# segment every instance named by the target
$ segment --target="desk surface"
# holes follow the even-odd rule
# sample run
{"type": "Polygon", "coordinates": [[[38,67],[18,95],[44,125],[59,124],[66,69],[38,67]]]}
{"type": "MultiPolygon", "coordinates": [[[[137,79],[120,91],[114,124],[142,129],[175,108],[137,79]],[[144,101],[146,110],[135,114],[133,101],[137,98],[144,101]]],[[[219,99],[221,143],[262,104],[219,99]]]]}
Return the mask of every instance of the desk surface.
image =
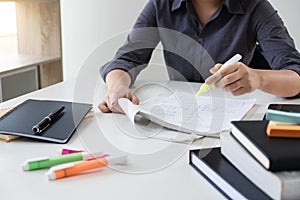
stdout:
{"type": "MultiPolygon", "coordinates": [[[[1,199],[82,199],[91,197],[105,199],[224,199],[224,196],[220,193],[188,164],[188,149],[219,146],[219,140],[206,137],[197,141],[190,145],[163,141],[153,139],[141,140],[127,133],[131,132],[130,123],[124,115],[118,114],[104,114],[95,109],[100,100],[105,95],[105,87],[101,84],[94,85],[87,83],[83,88],[93,87],[94,95],[87,98],[82,89],[74,87],[76,83],[72,81],[66,81],[32,93],[1,103],[0,108],[11,107],[28,98],[48,99],[75,100],[79,99],[83,102],[89,102],[94,104],[95,114],[93,118],[84,120],[67,145],[74,147],[80,147],[92,151],[100,150],[109,153],[130,153],[129,165],[115,169],[107,168],[55,181],[48,181],[45,175],[46,170],[41,170],[29,172],[23,172],[20,165],[25,160],[30,158],[55,155],[57,150],[65,145],[35,141],[27,139],[21,139],[8,143],[0,142],[0,192],[1,199]]],[[[157,92],[163,92],[172,90],[176,88],[192,92],[197,91],[199,84],[195,84],[180,82],[170,82],[161,84],[153,83],[136,83],[136,92],[142,101],[157,92]]],[[[284,102],[299,103],[299,100],[288,100],[259,92],[255,92],[238,98],[257,98],[257,103],[245,117],[247,119],[260,119],[265,111],[268,103],[275,103],[284,102]]],[[[225,95],[221,91],[217,91],[216,95],[225,95]]]]}

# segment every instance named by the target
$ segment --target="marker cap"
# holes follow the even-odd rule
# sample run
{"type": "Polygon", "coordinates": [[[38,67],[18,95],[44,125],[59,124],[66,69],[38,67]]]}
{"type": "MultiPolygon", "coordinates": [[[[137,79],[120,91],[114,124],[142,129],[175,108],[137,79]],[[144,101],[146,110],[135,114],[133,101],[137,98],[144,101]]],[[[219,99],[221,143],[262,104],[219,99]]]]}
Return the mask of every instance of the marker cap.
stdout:
{"type": "Polygon", "coordinates": [[[21,164],[22,169],[25,171],[29,171],[30,170],[29,167],[29,163],[32,162],[40,161],[47,160],[50,158],[48,157],[38,157],[40,158],[35,158],[26,160],[23,164],[21,164]]]}
{"type": "Polygon", "coordinates": [[[115,157],[108,157],[106,158],[108,162],[108,164],[127,164],[127,156],[117,156],[115,157]]]}

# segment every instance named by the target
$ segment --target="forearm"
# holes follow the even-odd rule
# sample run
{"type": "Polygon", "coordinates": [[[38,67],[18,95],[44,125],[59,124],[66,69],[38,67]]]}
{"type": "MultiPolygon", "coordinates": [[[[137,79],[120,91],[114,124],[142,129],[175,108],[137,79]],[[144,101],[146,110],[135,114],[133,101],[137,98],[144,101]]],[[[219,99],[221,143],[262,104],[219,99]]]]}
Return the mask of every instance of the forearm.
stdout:
{"type": "Polygon", "coordinates": [[[300,92],[300,76],[295,72],[291,70],[255,70],[258,77],[259,83],[258,89],[259,89],[265,92],[284,97],[291,97],[299,94],[300,92]]]}
{"type": "Polygon", "coordinates": [[[113,70],[107,74],[106,79],[105,79],[108,90],[112,90],[113,89],[117,87],[115,86],[121,86],[121,85],[125,87],[129,87],[131,83],[131,79],[129,75],[126,71],[117,69],[115,70],[113,70]]]}

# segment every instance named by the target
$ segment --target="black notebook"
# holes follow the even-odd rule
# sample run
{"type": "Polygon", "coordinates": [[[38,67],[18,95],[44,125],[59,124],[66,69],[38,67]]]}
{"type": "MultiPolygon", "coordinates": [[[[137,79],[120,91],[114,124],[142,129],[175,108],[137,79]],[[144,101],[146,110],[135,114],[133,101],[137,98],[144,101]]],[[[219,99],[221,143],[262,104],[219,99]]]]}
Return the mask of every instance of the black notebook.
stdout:
{"type": "Polygon", "coordinates": [[[212,148],[213,149],[190,150],[190,164],[202,175],[210,182],[220,191],[225,195],[231,199],[261,199],[259,200],[268,199],[272,199],[262,191],[248,179],[224,157],[221,154],[220,148],[212,148]]]}
{"type": "Polygon", "coordinates": [[[261,121],[233,121],[232,134],[249,153],[255,158],[267,169],[271,171],[281,171],[296,170],[300,170],[300,138],[278,138],[268,137],[266,133],[268,122],[266,119],[261,121]]]}
{"type": "Polygon", "coordinates": [[[11,111],[0,117],[0,132],[5,134],[9,134],[32,138],[42,140],[54,142],[59,143],[66,143],[70,138],[82,120],[92,107],[92,104],[81,103],[67,102],[66,101],[42,100],[28,99],[11,110],[11,111]],[[56,110],[64,105],[65,108],[58,118],[41,132],[39,133],[34,132],[32,128],[50,113],[56,110]]]}

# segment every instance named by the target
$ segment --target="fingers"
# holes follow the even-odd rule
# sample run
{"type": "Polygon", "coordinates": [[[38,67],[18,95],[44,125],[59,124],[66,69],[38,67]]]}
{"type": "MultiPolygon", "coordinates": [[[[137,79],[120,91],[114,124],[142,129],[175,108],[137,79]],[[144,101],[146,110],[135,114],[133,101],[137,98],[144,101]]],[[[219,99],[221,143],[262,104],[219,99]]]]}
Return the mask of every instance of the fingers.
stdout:
{"type": "Polygon", "coordinates": [[[241,80],[240,74],[239,73],[235,73],[238,71],[234,71],[234,72],[227,75],[226,75],[222,78],[216,82],[215,83],[215,87],[220,88],[224,88],[226,92],[227,91],[232,91],[232,90],[237,88],[234,87],[238,87],[237,85],[233,85],[231,84],[235,83],[239,83],[239,80],[241,80]],[[228,88],[227,86],[230,86],[228,85],[232,85],[231,87],[228,88]]]}
{"type": "Polygon", "coordinates": [[[216,64],[212,69],[211,67],[210,71],[213,75],[215,73],[221,68],[222,64],[218,64],[220,63],[216,64]]]}
{"type": "Polygon", "coordinates": [[[133,104],[138,105],[139,104],[139,100],[136,95],[132,92],[131,92],[129,100],[130,99],[131,100],[133,104]]]}
{"type": "Polygon", "coordinates": [[[101,112],[106,113],[113,112],[120,113],[124,113],[122,109],[118,103],[118,99],[123,98],[127,98],[133,102],[133,104],[139,105],[139,100],[135,94],[128,88],[125,88],[123,87],[116,90],[110,91],[108,91],[107,95],[103,101],[98,105],[98,108],[101,112]]]}
{"type": "Polygon", "coordinates": [[[243,80],[239,80],[241,81],[237,81],[225,87],[225,91],[226,91],[233,93],[231,94],[235,96],[242,95],[248,93],[252,91],[251,87],[249,87],[249,85],[242,83],[245,81],[243,80]]]}
{"type": "Polygon", "coordinates": [[[245,94],[249,92],[247,89],[248,88],[244,88],[242,87],[236,90],[231,92],[233,94],[231,95],[237,96],[245,94]]]}
{"type": "Polygon", "coordinates": [[[103,100],[98,106],[98,108],[101,112],[106,113],[116,112],[117,113],[123,113],[123,111],[116,101],[112,102],[107,101],[103,100]]]}
{"type": "Polygon", "coordinates": [[[106,113],[110,113],[111,111],[107,105],[105,101],[102,101],[98,106],[98,108],[101,112],[106,113]]]}
{"type": "Polygon", "coordinates": [[[237,62],[239,63],[232,64],[227,67],[220,70],[216,72],[215,71],[220,68],[220,64],[215,65],[210,71],[215,73],[211,76],[207,78],[205,82],[208,84],[213,84],[218,88],[223,88],[226,92],[230,92],[234,95],[241,95],[246,93],[251,92],[257,88],[257,83],[255,76],[255,72],[252,70],[247,66],[241,62],[237,62]]]}
{"type": "Polygon", "coordinates": [[[123,111],[118,104],[117,100],[119,99],[117,98],[112,97],[115,95],[111,95],[113,96],[111,97],[108,96],[110,95],[106,96],[104,100],[98,105],[98,109],[102,112],[105,113],[109,113],[114,112],[123,113],[123,111]]]}
{"type": "Polygon", "coordinates": [[[234,64],[230,65],[227,67],[220,70],[217,70],[223,65],[219,64],[217,64],[209,71],[214,72],[214,74],[206,79],[205,82],[205,83],[210,84],[219,83],[215,86],[223,87],[222,82],[224,78],[225,77],[230,74],[231,74],[237,70],[237,64],[234,64]]]}
{"type": "Polygon", "coordinates": [[[112,95],[113,96],[112,98],[108,98],[108,103],[107,103],[109,108],[112,112],[119,113],[124,113],[122,109],[121,108],[118,103],[118,99],[122,97],[116,97],[113,95],[112,95]]]}

